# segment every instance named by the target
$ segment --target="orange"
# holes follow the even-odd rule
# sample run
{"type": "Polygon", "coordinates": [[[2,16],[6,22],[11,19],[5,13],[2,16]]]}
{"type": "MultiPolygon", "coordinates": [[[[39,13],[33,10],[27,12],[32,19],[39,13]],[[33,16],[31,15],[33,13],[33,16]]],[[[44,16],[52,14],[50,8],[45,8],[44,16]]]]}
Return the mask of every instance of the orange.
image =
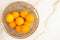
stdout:
{"type": "Polygon", "coordinates": [[[30,30],[30,27],[28,27],[24,25],[24,27],[23,25],[21,31],[23,34],[27,34],[30,30]]]}
{"type": "Polygon", "coordinates": [[[16,26],[16,30],[15,28],[16,32],[21,32],[21,27],[20,26],[16,26]]]}
{"type": "Polygon", "coordinates": [[[24,25],[30,27],[31,23],[30,23],[26,21],[25,20],[24,25]]]}
{"type": "Polygon", "coordinates": [[[10,14],[7,14],[5,18],[7,22],[12,22],[14,20],[14,16],[13,15],[9,13],[10,14]]]}
{"type": "Polygon", "coordinates": [[[24,19],[22,17],[18,17],[18,19],[17,17],[15,21],[17,25],[22,25],[24,23],[24,19]]]}
{"type": "Polygon", "coordinates": [[[27,34],[30,30],[30,26],[31,24],[27,22],[25,22],[22,26],[21,32],[24,34],[27,34]]]}
{"type": "Polygon", "coordinates": [[[10,28],[15,28],[16,25],[15,22],[11,22],[9,23],[8,24],[10,28]]]}
{"type": "Polygon", "coordinates": [[[17,11],[13,11],[12,14],[14,17],[15,18],[19,17],[19,12],[17,11]]]}
{"type": "Polygon", "coordinates": [[[29,22],[33,22],[34,20],[34,15],[32,14],[27,14],[26,16],[26,20],[29,22]]]}
{"type": "Polygon", "coordinates": [[[28,11],[26,10],[22,10],[20,14],[21,17],[25,18],[25,17],[28,13],[28,11]]]}

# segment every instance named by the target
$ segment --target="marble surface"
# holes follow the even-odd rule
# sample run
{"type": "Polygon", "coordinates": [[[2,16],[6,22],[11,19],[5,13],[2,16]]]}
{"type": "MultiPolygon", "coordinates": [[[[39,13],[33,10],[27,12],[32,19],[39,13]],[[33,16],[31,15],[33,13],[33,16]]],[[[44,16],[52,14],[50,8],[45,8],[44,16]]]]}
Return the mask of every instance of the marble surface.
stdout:
{"type": "Polygon", "coordinates": [[[36,31],[34,32],[36,33],[32,33],[34,34],[28,37],[29,38],[21,39],[16,39],[8,35],[5,31],[3,27],[2,20],[1,21],[2,15],[2,14],[4,10],[10,3],[18,1],[22,1],[20,0],[0,0],[0,40],[60,40],[60,2],[56,0],[21,0],[27,2],[34,6],[38,12],[39,16],[39,25],[36,31]],[[56,3],[56,4],[55,5],[55,3],[56,3]],[[51,14],[53,15],[50,15],[51,14]]]}

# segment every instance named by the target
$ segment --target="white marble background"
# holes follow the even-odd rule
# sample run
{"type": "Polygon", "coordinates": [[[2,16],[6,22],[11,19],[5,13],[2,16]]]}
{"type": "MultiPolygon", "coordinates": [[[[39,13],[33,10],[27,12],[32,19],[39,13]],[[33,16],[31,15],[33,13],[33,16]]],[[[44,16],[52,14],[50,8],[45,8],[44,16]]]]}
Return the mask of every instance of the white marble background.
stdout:
{"type": "Polygon", "coordinates": [[[3,29],[3,26],[1,20],[2,22],[1,17],[2,19],[2,13],[7,6],[11,3],[17,1],[22,1],[20,0],[0,0],[0,40],[60,40],[60,2],[58,2],[55,6],[55,2],[58,0],[21,0],[27,2],[28,2],[33,5],[34,5],[34,6],[38,12],[39,16],[39,24],[38,28],[34,34],[29,37],[25,39],[17,39],[13,38],[6,33],[3,29]],[[53,11],[55,7],[55,13],[54,11],[53,15],[49,16],[53,11]],[[38,2],[35,6],[34,4],[38,1],[38,2]],[[46,19],[48,18],[48,20],[46,19]],[[47,20],[47,23],[46,21],[47,20]]]}

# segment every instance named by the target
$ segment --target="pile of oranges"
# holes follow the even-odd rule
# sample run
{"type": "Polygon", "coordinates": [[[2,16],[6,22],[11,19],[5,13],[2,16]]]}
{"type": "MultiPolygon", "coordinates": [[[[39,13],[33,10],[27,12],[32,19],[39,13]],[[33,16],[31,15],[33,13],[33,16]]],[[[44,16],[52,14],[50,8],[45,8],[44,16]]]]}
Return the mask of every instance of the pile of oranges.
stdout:
{"type": "Polygon", "coordinates": [[[10,13],[6,14],[5,18],[7,23],[9,27],[16,30],[16,32],[26,34],[30,31],[30,28],[31,24],[34,20],[34,16],[31,12],[30,14],[27,10],[23,10],[19,12],[18,11],[14,11],[10,13]]]}

